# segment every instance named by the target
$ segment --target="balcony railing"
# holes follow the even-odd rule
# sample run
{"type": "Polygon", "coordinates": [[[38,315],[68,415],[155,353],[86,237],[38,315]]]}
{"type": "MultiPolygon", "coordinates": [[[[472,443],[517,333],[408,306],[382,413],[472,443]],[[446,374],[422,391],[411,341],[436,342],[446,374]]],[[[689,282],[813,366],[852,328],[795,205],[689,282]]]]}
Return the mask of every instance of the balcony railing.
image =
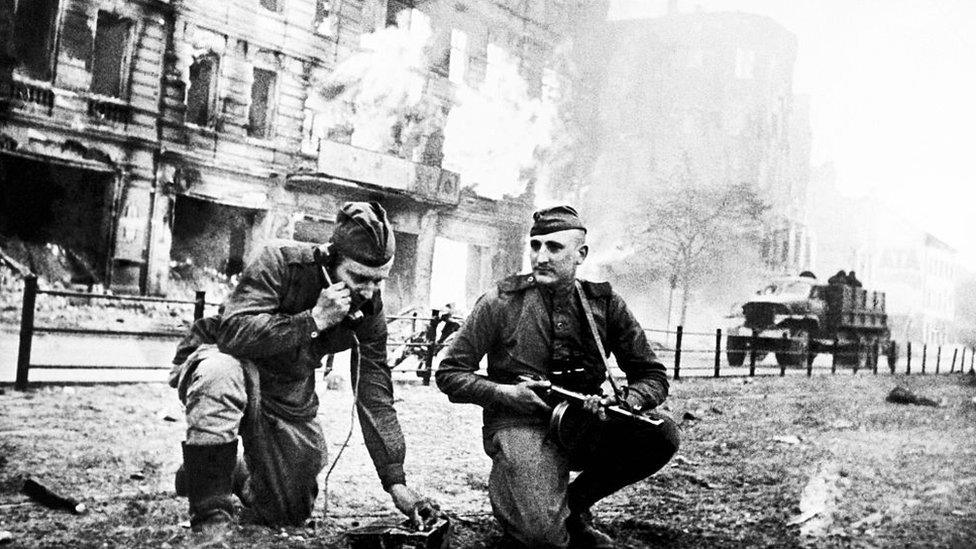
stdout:
{"type": "Polygon", "coordinates": [[[460,199],[460,174],[433,166],[417,163],[398,157],[327,140],[322,140],[319,148],[318,171],[329,176],[365,184],[383,189],[401,192],[431,201],[448,204],[457,204],[460,199]]]}
{"type": "Polygon", "coordinates": [[[50,115],[53,109],[54,103],[54,91],[48,87],[15,79],[7,82],[0,83],[0,98],[24,105],[29,105],[47,112],[45,113],[50,115]]]}
{"type": "Polygon", "coordinates": [[[126,125],[131,121],[132,113],[132,106],[114,99],[92,97],[88,99],[88,114],[90,118],[109,123],[126,125]]]}

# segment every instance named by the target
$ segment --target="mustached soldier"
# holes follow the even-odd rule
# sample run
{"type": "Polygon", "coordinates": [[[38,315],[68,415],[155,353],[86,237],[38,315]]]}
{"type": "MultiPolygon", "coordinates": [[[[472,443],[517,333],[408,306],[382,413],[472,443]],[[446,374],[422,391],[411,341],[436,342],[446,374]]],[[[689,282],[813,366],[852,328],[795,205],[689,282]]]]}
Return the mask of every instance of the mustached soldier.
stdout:
{"type": "Polygon", "coordinates": [[[590,397],[579,414],[591,418],[589,430],[568,428],[576,443],[569,447],[560,444],[549,428],[551,408],[537,393],[552,383],[587,394],[597,394],[607,375],[581,299],[589,304],[600,338],[626,375],[625,402],[634,410],[649,410],[663,403],[669,391],[665,367],[656,359],[637,320],[608,283],[576,282],[576,272],[587,256],[586,230],[575,210],[567,205],[536,211],[530,234],[530,258],[532,274],[509,276],[478,300],[436,372],[437,385],[453,402],[478,404],[484,408],[484,448],[493,461],[489,482],[489,495],[494,515],[508,538],[508,546],[545,547],[613,547],[612,539],[592,526],[591,506],[599,500],[656,472],[671,459],[679,445],[678,429],[672,420],[660,414],[661,423],[653,428],[607,417],[603,406],[616,402],[616,397],[590,397]],[[475,374],[483,356],[488,356],[488,378],[475,374]],[[582,472],[569,484],[570,470],[582,472]],[[542,381],[519,381],[525,375],[542,381]]]}
{"type": "Polygon", "coordinates": [[[188,496],[192,529],[213,538],[223,538],[233,521],[233,492],[259,523],[270,525],[298,525],[310,516],[318,491],[316,478],[326,462],[326,447],[317,417],[318,405],[314,372],[324,355],[352,348],[352,383],[358,394],[357,409],[365,442],[381,482],[398,509],[415,519],[437,515],[436,505],[407,488],[403,468],[405,443],[394,407],[392,378],[386,360],[387,329],[378,285],[389,275],[395,250],[394,235],[385,211],[378,203],[349,203],[343,205],[337,216],[336,227],[328,246],[291,244],[265,246],[244,271],[236,288],[223,304],[220,315],[197,321],[178,349],[170,379],[186,409],[187,433],[183,448],[183,466],[177,474],[177,494],[188,496]],[[238,459],[238,436],[243,442],[243,460],[238,459]],[[349,314],[356,309],[362,313],[357,321],[349,314]]]}

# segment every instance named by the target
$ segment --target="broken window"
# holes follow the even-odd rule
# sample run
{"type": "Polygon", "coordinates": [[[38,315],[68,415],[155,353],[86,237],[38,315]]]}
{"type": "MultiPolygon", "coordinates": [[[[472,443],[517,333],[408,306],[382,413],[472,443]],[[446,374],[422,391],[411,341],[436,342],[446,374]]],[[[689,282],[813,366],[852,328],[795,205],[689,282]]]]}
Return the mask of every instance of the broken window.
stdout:
{"type": "Polygon", "coordinates": [[[212,52],[196,58],[189,70],[190,76],[190,82],[186,102],[187,106],[186,113],[186,122],[202,126],[212,125],[212,117],[214,113],[216,100],[216,89],[219,57],[212,52]]]}
{"type": "Polygon", "coordinates": [[[459,30],[452,30],[451,35],[451,48],[449,60],[449,69],[448,74],[450,81],[461,86],[464,82],[468,58],[467,52],[468,38],[467,33],[459,30]]]}
{"type": "Polygon", "coordinates": [[[98,11],[93,52],[89,64],[91,75],[90,91],[97,94],[114,97],[122,97],[124,84],[125,63],[130,33],[130,22],[114,14],[104,11],[98,11]]]}
{"type": "Polygon", "coordinates": [[[409,18],[411,10],[414,6],[413,0],[387,0],[386,26],[400,26],[409,28],[409,18]]]}
{"type": "Polygon", "coordinates": [[[432,71],[443,76],[448,76],[451,62],[451,31],[450,27],[440,26],[435,29],[431,38],[429,54],[430,66],[432,71]]]}
{"type": "Polygon", "coordinates": [[[59,0],[22,0],[16,3],[16,10],[14,19],[13,52],[21,71],[30,78],[48,81],[53,77],[54,48],[59,5],[59,0]]]}
{"type": "Polygon", "coordinates": [[[266,9],[273,12],[278,12],[280,7],[278,0],[259,0],[261,6],[266,9]]]}
{"type": "Polygon", "coordinates": [[[756,51],[745,49],[736,49],[735,66],[735,76],[739,79],[750,79],[754,78],[754,71],[756,63],[756,51]]]}
{"type": "Polygon", "coordinates": [[[248,131],[249,135],[262,138],[270,138],[271,114],[271,101],[276,81],[276,75],[274,71],[254,67],[251,94],[251,100],[248,131]]]}
{"type": "Polygon", "coordinates": [[[315,17],[313,23],[313,28],[316,33],[325,36],[330,37],[336,35],[336,29],[337,19],[335,15],[332,11],[332,4],[331,0],[316,0],[316,4],[315,17]]]}

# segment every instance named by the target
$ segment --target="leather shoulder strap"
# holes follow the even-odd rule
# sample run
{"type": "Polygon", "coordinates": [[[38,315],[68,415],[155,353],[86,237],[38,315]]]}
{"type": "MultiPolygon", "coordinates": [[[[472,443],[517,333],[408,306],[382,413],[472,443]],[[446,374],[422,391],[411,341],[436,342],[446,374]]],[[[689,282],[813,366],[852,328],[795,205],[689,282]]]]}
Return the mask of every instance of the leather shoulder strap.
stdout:
{"type": "Polygon", "coordinates": [[[592,308],[579,280],[575,280],[575,285],[576,291],[580,299],[589,328],[597,347],[605,368],[607,379],[608,379],[616,397],[621,401],[622,405],[626,406],[626,402],[622,391],[610,373],[610,367],[606,352],[601,338],[598,331],[592,310],[592,308]]]}

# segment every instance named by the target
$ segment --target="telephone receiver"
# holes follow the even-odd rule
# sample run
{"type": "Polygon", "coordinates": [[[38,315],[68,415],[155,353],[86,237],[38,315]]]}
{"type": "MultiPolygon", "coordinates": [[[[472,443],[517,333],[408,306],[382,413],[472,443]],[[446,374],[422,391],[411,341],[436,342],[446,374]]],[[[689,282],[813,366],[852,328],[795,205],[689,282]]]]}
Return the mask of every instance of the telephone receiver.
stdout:
{"type": "MultiPolygon", "coordinates": [[[[364,318],[364,314],[360,309],[368,302],[359,294],[355,292],[351,292],[351,302],[350,309],[342,323],[347,327],[360,321],[364,318]]],[[[321,248],[316,247],[313,253],[316,262],[321,268],[327,287],[333,285],[334,283],[328,271],[327,262],[328,253],[331,247],[331,243],[325,246],[325,254],[321,248]]]]}

